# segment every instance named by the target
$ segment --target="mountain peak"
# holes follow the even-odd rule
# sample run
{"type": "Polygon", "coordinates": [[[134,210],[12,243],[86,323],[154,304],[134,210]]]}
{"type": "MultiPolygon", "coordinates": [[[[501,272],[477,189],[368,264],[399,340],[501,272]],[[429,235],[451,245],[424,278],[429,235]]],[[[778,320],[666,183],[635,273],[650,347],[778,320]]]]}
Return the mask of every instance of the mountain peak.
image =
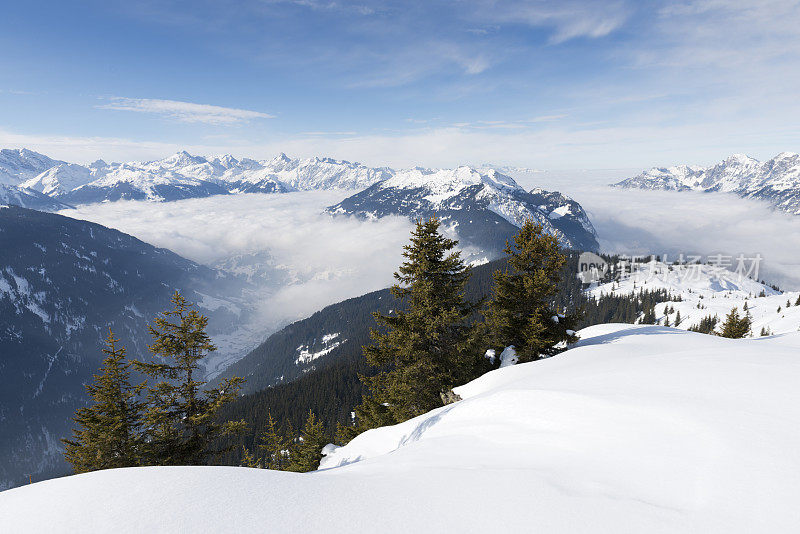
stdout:
{"type": "Polygon", "coordinates": [[[800,170],[797,163],[799,155],[792,152],[782,152],[772,159],[762,162],[744,154],[734,154],[714,166],[706,167],[681,165],[664,169],[650,169],[636,176],[614,184],[619,187],[658,190],[721,192],[731,192],[741,197],[765,200],[779,209],[792,214],[800,214],[800,170]]]}

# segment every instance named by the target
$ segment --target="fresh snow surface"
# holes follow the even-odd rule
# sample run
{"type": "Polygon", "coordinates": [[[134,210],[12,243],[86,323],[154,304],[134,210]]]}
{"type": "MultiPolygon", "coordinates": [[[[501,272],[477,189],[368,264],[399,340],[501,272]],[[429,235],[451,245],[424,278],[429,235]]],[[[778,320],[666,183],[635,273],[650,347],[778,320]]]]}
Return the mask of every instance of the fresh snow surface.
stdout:
{"type": "Polygon", "coordinates": [[[781,292],[747,277],[717,266],[706,264],[676,266],[661,262],[648,262],[637,267],[631,276],[624,280],[589,286],[588,294],[597,298],[603,295],[630,295],[642,291],[667,290],[671,295],[682,297],[680,302],[663,302],[655,306],[656,320],[663,325],[667,316],[671,325],[685,330],[697,325],[703,318],[715,315],[720,319],[716,331],[720,331],[726,315],[735,307],[742,316],[749,311],[752,319],[751,335],[758,336],[765,327],[772,335],[800,331],[800,306],[796,306],[800,292],[781,292]],[[675,326],[676,313],[680,313],[681,321],[675,326]],[[746,303],[748,311],[743,310],[746,303]]]}
{"type": "Polygon", "coordinates": [[[398,425],[365,432],[343,448],[327,447],[321,471],[299,474],[230,467],[160,467],[104,471],[45,481],[0,493],[0,516],[7,532],[483,532],[630,533],[689,532],[706,533],[797,532],[800,528],[800,426],[800,333],[757,339],[732,340],[657,326],[601,325],[582,330],[576,347],[551,359],[501,368],[455,390],[464,399],[398,425]]]}

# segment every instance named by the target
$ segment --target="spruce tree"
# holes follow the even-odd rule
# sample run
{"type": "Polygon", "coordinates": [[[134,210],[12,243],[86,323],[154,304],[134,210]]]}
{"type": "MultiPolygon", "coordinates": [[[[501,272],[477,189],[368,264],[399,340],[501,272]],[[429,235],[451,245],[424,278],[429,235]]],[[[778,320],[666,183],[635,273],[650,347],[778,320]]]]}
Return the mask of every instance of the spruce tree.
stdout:
{"type": "Polygon", "coordinates": [[[528,362],[555,354],[558,343],[575,341],[574,330],[578,318],[574,315],[560,314],[553,304],[561,280],[566,258],[560,251],[557,239],[544,231],[543,227],[529,219],[523,225],[511,243],[506,242],[507,268],[494,272],[494,285],[491,298],[484,310],[485,326],[488,331],[489,348],[500,354],[505,347],[513,345],[520,362],[528,362]]]}
{"type": "Polygon", "coordinates": [[[751,325],[750,315],[740,316],[737,308],[733,308],[730,313],[726,316],[726,319],[722,326],[722,331],[719,336],[730,338],[742,338],[746,336],[750,333],[751,325]]]}
{"type": "Polygon", "coordinates": [[[441,393],[474,378],[486,370],[485,361],[471,346],[469,318],[476,308],[464,297],[464,287],[470,274],[455,248],[458,243],[439,234],[439,220],[435,217],[425,221],[418,221],[404,253],[406,260],[394,275],[398,283],[391,288],[392,293],[402,304],[392,315],[374,314],[381,329],[372,331],[373,344],[363,349],[369,364],[383,370],[374,377],[361,377],[370,389],[363,404],[356,409],[360,430],[407,420],[442,405],[441,393]]]}
{"type": "Polygon", "coordinates": [[[800,295],[798,295],[798,297],[795,303],[795,306],[800,306],[800,295]]]}
{"type": "Polygon", "coordinates": [[[94,375],[94,382],[85,386],[87,392],[92,399],[92,405],[79,409],[73,419],[79,426],[73,430],[73,440],[62,440],[65,444],[65,458],[77,473],[110,468],[128,467],[140,465],[141,430],[143,405],[138,396],[144,385],[131,385],[129,365],[126,359],[125,347],[118,346],[119,341],[110,329],[103,352],[106,356],[98,375],[94,375]]]}
{"type": "Polygon", "coordinates": [[[677,311],[675,318],[674,326],[677,327],[679,326],[682,320],[680,312],[681,311],[677,311]]]}
{"type": "Polygon", "coordinates": [[[289,441],[280,431],[270,412],[268,410],[266,427],[260,438],[259,448],[261,449],[263,457],[263,467],[268,469],[279,470],[286,470],[288,463],[288,459],[285,452],[289,447],[289,441]]]}
{"type": "Polygon", "coordinates": [[[242,458],[240,464],[241,467],[256,468],[261,468],[262,466],[257,457],[256,457],[244,446],[242,446],[242,458]]]}
{"type": "Polygon", "coordinates": [[[301,431],[301,434],[293,444],[290,451],[290,462],[288,466],[288,470],[298,472],[306,472],[316,470],[319,466],[320,461],[322,457],[321,451],[328,441],[324,431],[322,422],[318,421],[314,413],[310,410],[308,417],[301,431]]]}
{"type": "Polygon", "coordinates": [[[177,290],[172,298],[174,308],[161,314],[149,328],[154,343],[149,346],[154,362],[133,362],[136,368],[158,382],[148,387],[145,420],[147,431],[147,463],[157,465],[199,465],[218,452],[211,450],[211,444],[220,437],[241,432],[246,428],[244,421],[217,422],[216,416],[222,406],[235,399],[243,381],[239,376],[223,380],[219,387],[203,390],[206,381],[199,380],[199,362],[209,353],[216,349],[206,332],[208,318],[199,314],[177,290]]]}

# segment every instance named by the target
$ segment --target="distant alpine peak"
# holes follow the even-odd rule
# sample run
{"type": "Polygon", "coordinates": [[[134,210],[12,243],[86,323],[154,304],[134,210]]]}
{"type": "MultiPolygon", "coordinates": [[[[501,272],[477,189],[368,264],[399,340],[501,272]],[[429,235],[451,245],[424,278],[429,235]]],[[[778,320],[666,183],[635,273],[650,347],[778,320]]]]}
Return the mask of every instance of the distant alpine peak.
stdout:
{"type": "Polygon", "coordinates": [[[398,172],[392,177],[382,183],[380,188],[415,189],[427,189],[433,198],[447,194],[454,195],[471,186],[484,185],[495,190],[521,190],[522,188],[510,177],[502,174],[493,169],[481,171],[469,166],[460,166],[453,169],[426,169],[418,167],[398,172]]]}
{"type": "Polygon", "coordinates": [[[665,168],[651,168],[638,175],[615,184],[616,187],[661,190],[717,192],[729,192],[745,198],[751,198],[766,201],[777,209],[793,214],[800,214],[800,155],[793,152],[781,152],[776,156],[763,162],[743,154],[734,154],[711,167],[681,165],[665,168]]]}

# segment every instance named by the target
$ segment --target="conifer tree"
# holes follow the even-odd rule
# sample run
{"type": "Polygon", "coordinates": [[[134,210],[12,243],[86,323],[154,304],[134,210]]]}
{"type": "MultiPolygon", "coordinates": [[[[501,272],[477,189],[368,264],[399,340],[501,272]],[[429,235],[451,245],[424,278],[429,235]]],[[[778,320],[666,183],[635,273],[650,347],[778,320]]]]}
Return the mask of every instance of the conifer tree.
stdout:
{"type": "Polygon", "coordinates": [[[240,465],[241,467],[256,468],[262,468],[261,464],[257,458],[244,446],[242,446],[242,457],[240,465]]]}
{"type": "Polygon", "coordinates": [[[798,297],[795,303],[795,306],[800,306],[800,295],[798,295],[798,297]]]}
{"type": "Polygon", "coordinates": [[[199,362],[209,353],[216,349],[206,331],[208,318],[199,314],[177,290],[172,298],[174,308],[161,314],[149,328],[153,341],[149,348],[154,357],[154,362],[133,362],[136,368],[158,382],[148,387],[145,420],[147,431],[147,463],[153,465],[199,465],[218,452],[211,450],[211,444],[221,436],[242,432],[245,427],[244,421],[217,422],[215,417],[222,406],[235,399],[243,381],[239,376],[223,380],[219,387],[203,390],[206,381],[199,380],[199,362]]]}
{"type": "Polygon", "coordinates": [[[726,316],[726,319],[722,326],[722,331],[720,336],[730,338],[742,338],[746,336],[750,333],[751,325],[751,321],[749,314],[744,316],[740,316],[737,308],[733,308],[730,313],[726,316]]]}
{"type": "Polygon", "coordinates": [[[288,470],[298,472],[306,472],[316,470],[319,466],[320,461],[322,457],[321,450],[327,443],[327,438],[325,434],[322,422],[318,421],[314,413],[310,410],[308,417],[301,431],[300,435],[293,444],[290,453],[290,462],[288,466],[288,470]]]}
{"type": "Polygon", "coordinates": [[[651,325],[656,323],[656,317],[654,307],[650,306],[647,310],[643,315],[638,324],[649,324],[651,325]]]}
{"type": "Polygon", "coordinates": [[[485,360],[470,345],[470,316],[476,307],[466,300],[463,291],[470,272],[454,248],[458,243],[439,234],[439,220],[435,217],[425,221],[418,221],[404,253],[405,261],[394,275],[398,283],[391,288],[392,293],[403,305],[391,315],[374,314],[381,329],[372,331],[373,344],[363,349],[368,363],[383,370],[374,377],[361,377],[370,389],[363,404],[356,409],[360,430],[406,420],[442,405],[441,393],[474,378],[486,370],[485,360]]]}
{"type": "Polygon", "coordinates": [[[674,326],[677,327],[679,326],[682,320],[680,312],[681,311],[677,311],[675,318],[674,326]]]}
{"type": "Polygon", "coordinates": [[[671,326],[670,322],[669,317],[668,315],[665,316],[664,325],[665,327],[669,327],[671,326]]]}
{"type": "Polygon", "coordinates": [[[288,459],[285,452],[289,447],[289,441],[280,431],[270,412],[268,410],[266,427],[263,433],[261,434],[259,447],[262,451],[264,468],[276,470],[286,470],[288,463],[288,459]]]}
{"type": "Polygon", "coordinates": [[[499,270],[494,273],[494,285],[491,298],[484,311],[485,323],[491,348],[499,355],[505,347],[514,346],[520,362],[533,361],[556,353],[555,344],[577,340],[572,332],[576,329],[577,316],[560,314],[553,304],[561,278],[566,259],[560,251],[557,239],[544,231],[543,227],[529,219],[514,237],[513,244],[507,242],[505,249],[508,265],[505,270],[499,270]]]}
{"type": "Polygon", "coordinates": [[[106,356],[98,375],[94,375],[94,382],[85,386],[93,405],[79,409],[73,419],[79,426],[73,430],[73,440],[64,439],[66,459],[77,473],[103,469],[135,466],[139,464],[141,443],[140,428],[142,421],[143,403],[137,398],[144,385],[131,385],[129,365],[126,359],[125,347],[118,346],[119,340],[110,329],[103,352],[106,356]]]}

